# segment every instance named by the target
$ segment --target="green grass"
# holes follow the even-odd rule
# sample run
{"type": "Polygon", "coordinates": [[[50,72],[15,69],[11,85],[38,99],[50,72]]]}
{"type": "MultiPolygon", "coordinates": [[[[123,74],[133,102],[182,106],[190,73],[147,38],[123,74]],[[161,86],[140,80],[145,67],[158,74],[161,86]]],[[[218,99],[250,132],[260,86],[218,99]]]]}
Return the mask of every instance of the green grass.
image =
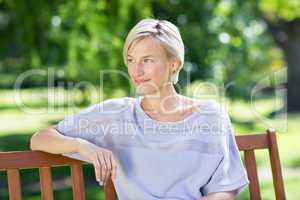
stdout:
{"type": "MultiPolygon", "coordinates": [[[[300,184],[300,180],[296,178],[286,178],[285,181],[285,187],[287,198],[287,199],[292,200],[296,200],[300,199],[300,192],[298,188],[300,184]]],[[[100,200],[104,200],[104,195],[103,188],[94,183],[92,184],[86,184],[86,196],[88,200],[100,200]]],[[[264,181],[260,183],[261,187],[261,191],[262,199],[267,200],[273,200],[275,199],[275,195],[273,187],[273,183],[270,181],[264,181]]],[[[54,190],[54,193],[55,199],[71,199],[72,193],[70,186],[69,188],[54,190]]],[[[40,192],[35,191],[37,192],[24,191],[23,189],[23,199],[26,200],[36,200],[40,199],[40,192]]],[[[239,196],[236,200],[250,200],[248,188],[246,188],[239,196]]],[[[0,194],[0,198],[4,200],[8,200],[7,191],[1,191],[0,189],[1,196],[0,194]]]]}
{"type": "MultiPolygon", "coordinates": [[[[286,178],[284,183],[285,187],[286,199],[292,200],[296,200],[300,199],[300,192],[298,186],[299,188],[300,183],[300,179],[298,178],[294,178],[290,177],[292,178],[286,178]]],[[[263,181],[261,182],[260,183],[261,195],[263,200],[272,200],[276,199],[275,197],[275,193],[273,187],[273,183],[270,181],[263,181]]],[[[240,195],[236,200],[248,200],[250,199],[249,195],[249,191],[247,187],[240,195]]]]}
{"type": "MultiPolygon", "coordinates": [[[[0,151],[29,150],[29,139],[33,133],[45,127],[56,123],[66,115],[78,112],[86,106],[78,105],[67,107],[71,103],[62,98],[54,102],[54,109],[49,109],[47,99],[47,89],[31,89],[20,92],[27,109],[18,108],[13,98],[15,92],[11,90],[0,91],[0,118],[1,122],[0,131],[0,151]]],[[[298,144],[300,140],[299,128],[300,114],[290,114],[287,118],[273,115],[274,110],[277,110],[283,102],[275,104],[273,98],[257,99],[252,103],[240,100],[232,101],[227,100],[227,106],[236,135],[251,133],[262,133],[267,127],[272,127],[278,130],[277,138],[282,167],[287,168],[300,169],[300,145],[298,144]]],[[[88,186],[87,189],[87,199],[103,199],[103,191],[94,183],[93,168],[87,168],[85,174],[88,186]]],[[[297,187],[300,185],[300,175],[293,177],[284,177],[287,197],[292,200],[300,199],[300,193],[297,187]]],[[[263,179],[261,183],[261,188],[263,199],[275,200],[272,182],[264,180],[263,179]]],[[[259,167],[266,167],[270,169],[268,151],[258,150],[256,154],[257,163],[259,167]]],[[[60,189],[55,192],[55,199],[70,199],[71,189],[60,189]]],[[[35,170],[29,170],[22,175],[23,179],[32,182],[37,182],[38,178],[35,170]]],[[[56,179],[69,175],[65,167],[61,169],[54,169],[53,177],[56,179]]],[[[6,178],[3,172],[0,172],[0,199],[6,199],[3,182],[6,178]]],[[[25,191],[23,191],[24,199],[40,199],[38,192],[25,191]]],[[[246,189],[237,200],[249,199],[248,192],[246,189]]],[[[56,94],[60,93],[66,95],[73,92],[59,90],[56,94]]],[[[114,95],[109,96],[114,97],[123,96],[122,91],[114,95]]],[[[75,98],[81,99],[80,96],[75,98]]],[[[94,98],[94,103],[97,102],[94,98]]]]}

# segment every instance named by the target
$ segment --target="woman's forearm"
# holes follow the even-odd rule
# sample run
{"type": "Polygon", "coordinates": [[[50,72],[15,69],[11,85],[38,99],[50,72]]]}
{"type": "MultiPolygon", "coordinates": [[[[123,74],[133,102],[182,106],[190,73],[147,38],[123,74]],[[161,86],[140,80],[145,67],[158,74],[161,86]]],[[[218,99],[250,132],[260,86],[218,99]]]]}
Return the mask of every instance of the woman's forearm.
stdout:
{"type": "Polygon", "coordinates": [[[237,192],[233,191],[228,191],[230,192],[222,192],[210,193],[206,196],[201,198],[200,200],[234,200],[235,194],[237,192]]]}
{"type": "Polygon", "coordinates": [[[31,138],[30,142],[30,146],[31,150],[38,150],[47,152],[55,154],[59,154],[72,152],[76,152],[77,150],[78,144],[78,140],[74,138],[68,137],[61,134],[55,129],[55,126],[52,126],[35,133],[31,138]]]}

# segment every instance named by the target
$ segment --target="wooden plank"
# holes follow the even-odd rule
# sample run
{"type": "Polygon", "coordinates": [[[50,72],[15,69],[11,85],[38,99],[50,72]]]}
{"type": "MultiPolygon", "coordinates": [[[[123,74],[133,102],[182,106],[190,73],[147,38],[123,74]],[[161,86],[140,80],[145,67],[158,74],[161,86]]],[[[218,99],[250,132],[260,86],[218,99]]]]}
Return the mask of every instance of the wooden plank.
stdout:
{"type": "Polygon", "coordinates": [[[112,181],[111,178],[110,178],[104,187],[105,195],[105,200],[115,200],[117,199],[117,195],[112,181]]]}
{"type": "Polygon", "coordinates": [[[49,167],[41,167],[40,169],[39,167],[40,182],[41,196],[42,200],[53,200],[53,190],[52,183],[51,168],[49,167]]]}
{"type": "Polygon", "coordinates": [[[254,134],[248,135],[248,134],[246,135],[241,135],[235,136],[235,137],[239,150],[245,150],[262,149],[267,149],[269,145],[268,138],[267,134],[254,134]]]}
{"type": "Polygon", "coordinates": [[[12,200],[20,200],[22,199],[21,194],[20,176],[19,170],[17,169],[11,169],[7,170],[8,185],[9,195],[9,199],[12,200]]]}
{"type": "Polygon", "coordinates": [[[256,164],[255,155],[253,150],[246,150],[245,153],[245,160],[246,168],[248,176],[250,183],[249,185],[250,197],[251,200],[261,200],[260,186],[259,183],[256,164]]]}
{"type": "Polygon", "coordinates": [[[85,191],[84,180],[82,166],[81,164],[72,164],[71,167],[72,186],[73,195],[73,199],[76,200],[85,200],[85,191]]]}
{"type": "Polygon", "coordinates": [[[272,172],[274,189],[275,191],[275,195],[277,200],[285,200],[286,198],[284,188],[282,172],[281,168],[279,155],[277,142],[275,132],[274,130],[268,129],[267,131],[269,138],[270,143],[269,152],[270,159],[272,172]]]}
{"type": "Polygon", "coordinates": [[[38,151],[18,151],[16,152],[0,152],[0,170],[13,169],[17,168],[21,169],[30,168],[36,168],[48,166],[53,166],[70,165],[76,163],[84,163],[84,162],[73,159],[57,154],[52,154],[44,152],[38,151]]]}

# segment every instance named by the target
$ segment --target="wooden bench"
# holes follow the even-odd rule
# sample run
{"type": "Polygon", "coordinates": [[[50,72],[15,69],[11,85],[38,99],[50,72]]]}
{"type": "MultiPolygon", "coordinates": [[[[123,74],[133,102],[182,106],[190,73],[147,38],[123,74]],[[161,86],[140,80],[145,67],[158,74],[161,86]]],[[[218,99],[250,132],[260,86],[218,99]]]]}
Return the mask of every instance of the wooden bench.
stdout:
{"type": "Polygon", "coordinates": [[[261,195],[257,170],[255,155],[254,150],[259,149],[268,149],[271,166],[273,181],[273,185],[274,187],[276,200],[285,200],[286,198],[284,188],[284,184],[282,174],[281,166],[278,149],[278,146],[276,138],[276,132],[272,129],[267,129],[266,133],[260,134],[250,134],[238,136],[235,136],[238,147],[240,151],[244,151],[245,165],[250,183],[249,185],[250,199],[253,200],[261,200],[261,195]]]}
{"type": "MultiPolygon", "coordinates": [[[[40,181],[41,197],[44,200],[53,200],[53,193],[51,173],[51,167],[57,166],[68,165],[71,167],[72,188],[73,194],[73,199],[78,200],[85,200],[85,193],[83,173],[82,166],[84,162],[58,155],[37,151],[25,151],[21,152],[6,152],[0,153],[0,170],[7,170],[9,196],[10,200],[21,200],[21,191],[19,170],[27,168],[39,168],[40,181]]],[[[285,200],[286,198],[285,194],[278,149],[275,132],[269,128],[266,132],[267,133],[236,136],[236,140],[240,151],[244,151],[245,165],[250,182],[249,187],[250,196],[251,200],[260,200],[261,196],[254,151],[256,149],[268,149],[269,153],[273,178],[273,183],[275,191],[276,200],[285,200]]],[[[117,196],[111,179],[104,188],[105,196],[105,200],[116,200],[117,196]]]]}
{"type": "MultiPolygon", "coordinates": [[[[20,177],[19,169],[38,168],[39,170],[41,197],[42,200],[53,200],[53,191],[52,184],[51,167],[68,165],[71,169],[72,188],[74,200],[85,200],[85,192],[83,171],[82,166],[87,163],[81,161],[70,158],[56,154],[51,154],[39,151],[21,151],[17,152],[0,152],[0,170],[6,170],[7,172],[8,186],[9,200],[22,200],[21,192],[20,177]]],[[[105,194],[105,200],[115,200],[116,194],[111,179],[108,183],[104,188],[105,194]]]]}

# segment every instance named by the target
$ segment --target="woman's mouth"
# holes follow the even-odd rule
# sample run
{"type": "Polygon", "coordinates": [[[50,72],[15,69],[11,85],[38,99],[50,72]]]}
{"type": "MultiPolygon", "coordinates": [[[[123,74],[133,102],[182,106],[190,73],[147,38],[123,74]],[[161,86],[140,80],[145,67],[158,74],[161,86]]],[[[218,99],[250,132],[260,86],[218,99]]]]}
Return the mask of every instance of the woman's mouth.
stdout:
{"type": "Polygon", "coordinates": [[[144,80],[140,80],[136,79],[134,80],[135,84],[137,84],[138,85],[146,82],[150,80],[151,79],[144,80]]]}

